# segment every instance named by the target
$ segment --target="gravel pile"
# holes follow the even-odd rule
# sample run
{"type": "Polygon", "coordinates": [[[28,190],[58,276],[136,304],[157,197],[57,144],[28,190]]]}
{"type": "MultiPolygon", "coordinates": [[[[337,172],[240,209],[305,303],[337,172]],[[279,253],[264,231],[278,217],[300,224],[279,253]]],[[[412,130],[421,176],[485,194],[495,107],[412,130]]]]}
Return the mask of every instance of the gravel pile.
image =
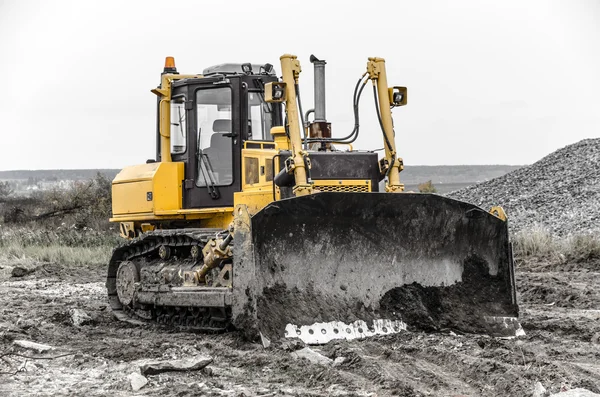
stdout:
{"type": "Polygon", "coordinates": [[[524,167],[497,178],[450,193],[450,197],[475,204],[487,210],[494,205],[501,205],[507,213],[511,230],[514,232],[540,226],[559,236],[563,236],[600,231],[600,139],[586,139],[558,150],[529,166],[524,167]]]}

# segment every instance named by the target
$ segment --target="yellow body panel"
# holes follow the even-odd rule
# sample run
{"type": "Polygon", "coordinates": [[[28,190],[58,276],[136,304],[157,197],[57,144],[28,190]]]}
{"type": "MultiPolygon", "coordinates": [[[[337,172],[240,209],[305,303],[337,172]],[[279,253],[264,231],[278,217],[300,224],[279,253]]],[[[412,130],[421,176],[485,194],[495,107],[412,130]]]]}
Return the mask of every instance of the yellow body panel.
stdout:
{"type": "MultiPolygon", "coordinates": [[[[278,153],[278,148],[276,143],[272,142],[260,142],[246,141],[242,153],[242,192],[238,192],[234,193],[234,204],[236,207],[241,204],[245,205],[252,216],[274,200],[273,195],[273,180],[276,172],[279,168],[279,158],[274,158],[278,153]]],[[[275,198],[279,199],[279,194],[277,190],[275,198]]]]}
{"type": "Polygon", "coordinates": [[[246,205],[249,215],[253,215],[255,214],[267,205],[273,201],[273,193],[271,189],[270,191],[264,190],[257,190],[253,191],[238,192],[234,193],[234,204],[237,206],[241,204],[246,205]]]}
{"type": "Polygon", "coordinates": [[[233,207],[202,208],[194,209],[182,209],[182,182],[184,178],[184,163],[158,162],[125,167],[113,180],[112,189],[113,216],[109,221],[114,222],[121,222],[121,236],[128,238],[133,237],[139,233],[156,227],[157,222],[180,220],[199,221],[202,227],[227,229],[228,225],[233,221],[233,207]]]}
{"type": "Polygon", "coordinates": [[[184,163],[174,163],[162,162],[137,165],[124,168],[115,178],[112,185],[112,210],[114,218],[121,218],[125,216],[130,219],[132,215],[149,214],[158,214],[162,211],[176,211],[181,209],[182,197],[182,183],[184,172],[184,163]]]}
{"type": "Polygon", "coordinates": [[[143,213],[153,212],[154,202],[146,200],[146,192],[152,192],[152,180],[139,180],[112,186],[112,212],[116,215],[143,213]]]}
{"type": "MultiPolygon", "coordinates": [[[[279,153],[275,143],[269,143],[274,149],[252,148],[248,149],[244,148],[242,151],[242,191],[268,190],[272,192],[275,173],[279,165],[279,159],[274,157],[279,153]],[[255,165],[250,167],[253,163],[255,165]]],[[[266,145],[262,142],[258,142],[246,141],[245,147],[256,145],[266,145]]]]}
{"type": "Polygon", "coordinates": [[[270,134],[272,135],[277,146],[280,150],[289,150],[290,148],[289,141],[286,135],[285,127],[281,126],[276,126],[271,128],[270,134]]]}
{"type": "Polygon", "coordinates": [[[228,229],[230,224],[233,222],[234,218],[233,207],[227,207],[228,212],[214,213],[211,217],[206,219],[202,221],[202,226],[207,228],[211,228],[228,229]]]}
{"type": "Polygon", "coordinates": [[[112,222],[140,221],[157,221],[180,220],[208,220],[217,217],[225,217],[232,216],[233,212],[233,207],[218,207],[214,208],[208,208],[190,209],[171,211],[165,211],[135,214],[115,215],[109,220],[112,222]]]}

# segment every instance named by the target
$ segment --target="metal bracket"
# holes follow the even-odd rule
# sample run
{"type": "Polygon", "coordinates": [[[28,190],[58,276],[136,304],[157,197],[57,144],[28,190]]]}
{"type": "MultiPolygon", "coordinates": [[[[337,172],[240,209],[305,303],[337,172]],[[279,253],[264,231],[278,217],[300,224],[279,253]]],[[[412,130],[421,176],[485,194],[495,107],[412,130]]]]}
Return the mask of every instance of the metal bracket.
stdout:
{"type": "Polygon", "coordinates": [[[386,158],[383,158],[378,161],[380,173],[382,175],[386,175],[389,168],[389,163],[386,158]]]}
{"type": "Polygon", "coordinates": [[[225,264],[219,274],[217,279],[218,279],[219,286],[226,287],[232,287],[232,265],[230,264],[225,264]]]}
{"type": "Polygon", "coordinates": [[[489,212],[493,215],[502,220],[505,221],[507,220],[507,216],[505,211],[504,210],[501,206],[493,206],[490,210],[489,212]]]}
{"type": "Polygon", "coordinates": [[[295,168],[295,165],[293,157],[288,157],[284,162],[285,169],[287,173],[292,173],[295,168]]]}
{"type": "Polygon", "coordinates": [[[373,57],[369,57],[368,59],[367,68],[367,72],[369,75],[369,79],[373,80],[378,78],[381,72],[378,63],[379,62],[383,60],[382,58],[373,57]]]}

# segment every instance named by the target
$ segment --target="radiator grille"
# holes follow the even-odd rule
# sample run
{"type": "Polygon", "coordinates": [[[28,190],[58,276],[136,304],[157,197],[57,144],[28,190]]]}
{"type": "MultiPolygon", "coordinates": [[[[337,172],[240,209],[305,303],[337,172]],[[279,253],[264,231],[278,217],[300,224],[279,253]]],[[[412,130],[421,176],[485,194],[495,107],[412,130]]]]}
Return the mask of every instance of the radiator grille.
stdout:
{"type": "Polygon", "coordinates": [[[370,181],[366,181],[362,180],[364,181],[349,182],[344,180],[345,184],[341,184],[337,181],[315,181],[314,188],[322,192],[370,192],[370,181]]]}

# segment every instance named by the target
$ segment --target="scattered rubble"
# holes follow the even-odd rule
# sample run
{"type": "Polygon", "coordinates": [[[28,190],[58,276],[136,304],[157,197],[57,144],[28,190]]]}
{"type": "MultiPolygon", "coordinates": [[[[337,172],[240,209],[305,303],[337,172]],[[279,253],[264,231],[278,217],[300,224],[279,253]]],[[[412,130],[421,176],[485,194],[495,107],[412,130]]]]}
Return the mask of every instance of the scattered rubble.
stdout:
{"type": "Polygon", "coordinates": [[[34,342],[25,340],[14,340],[13,343],[15,345],[21,347],[25,349],[32,350],[38,353],[43,353],[52,350],[54,350],[54,347],[47,345],[34,342]]]}
{"type": "Polygon", "coordinates": [[[336,357],[333,362],[334,367],[335,366],[343,364],[346,360],[346,357],[340,356],[341,357],[336,357]]]}
{"type": "Polygon", "coordinates": [[[74,308],[69,310],[70,318],[71,316],[71,321],[74,326],[79,327],[83,325],[91,323],[92,319],[86,312],[80,309],[76,309],[74,308]]]}
{"type": "Polygon", "coordinates": [[[545,397],[547,391],[541,383],[539,381],[535,383],[532,397],[545,397]]]}
{"type": "Polygon", "coordinates": [[[13,268],[11,272],[11,276],[17,278],[23,277],[35,272],[36,268],[37,267],[26,265],[18,265],[13,268]]]}
{"type": "Polygon", "coordinates": [[[140,370],[142,375],[152,375],[172,371],[189,371],[202,369],[214,361],[211,357],[199,355],[195,357],[164,361],[148,361],[140,365],[140,370]]]}
{"type": "Polygon", "coordinates": [[[148,383],[148,379],[144,376],[136,372],[134,372],[127,376],[130,381],[131,387],[133,391],[138,391],[142,388],[148,383]]]}
{"type": "Polygon", "coordinates": [[[291,356],[296,359],[300,359],[303,358],[314,364],[330,365],[335,361],[308,347],[304,348],[293,352],[292,351],[291,356]]]}
{"type": "Polygon", "coordinates": [[[293,351],[301,349],[307,345],[304,342],[297,338],[281,338],[277,343],[277,347],[280,349],[289,351],[293,351]]]}
{"type": "Polygon", "coordinates": [[[262,332],[259,333],[260,337],[261,343],[265,349],[270,347],[271,343],[271,341],[265,336],[264,336],[262,332]]]}
{"type": "Polygon", "coordinates": [[[563,236],[600,231],[600,166],[600,139],[586,139],[558,150],[552,153],[533,164],[516,170],[497,178],[450,193],[450,197],[475,204],[487,210],[496,205],[502,206],[509,217],[509,226],[514,232],[535,227],[543,227],[558,236],[563,236]]]}

